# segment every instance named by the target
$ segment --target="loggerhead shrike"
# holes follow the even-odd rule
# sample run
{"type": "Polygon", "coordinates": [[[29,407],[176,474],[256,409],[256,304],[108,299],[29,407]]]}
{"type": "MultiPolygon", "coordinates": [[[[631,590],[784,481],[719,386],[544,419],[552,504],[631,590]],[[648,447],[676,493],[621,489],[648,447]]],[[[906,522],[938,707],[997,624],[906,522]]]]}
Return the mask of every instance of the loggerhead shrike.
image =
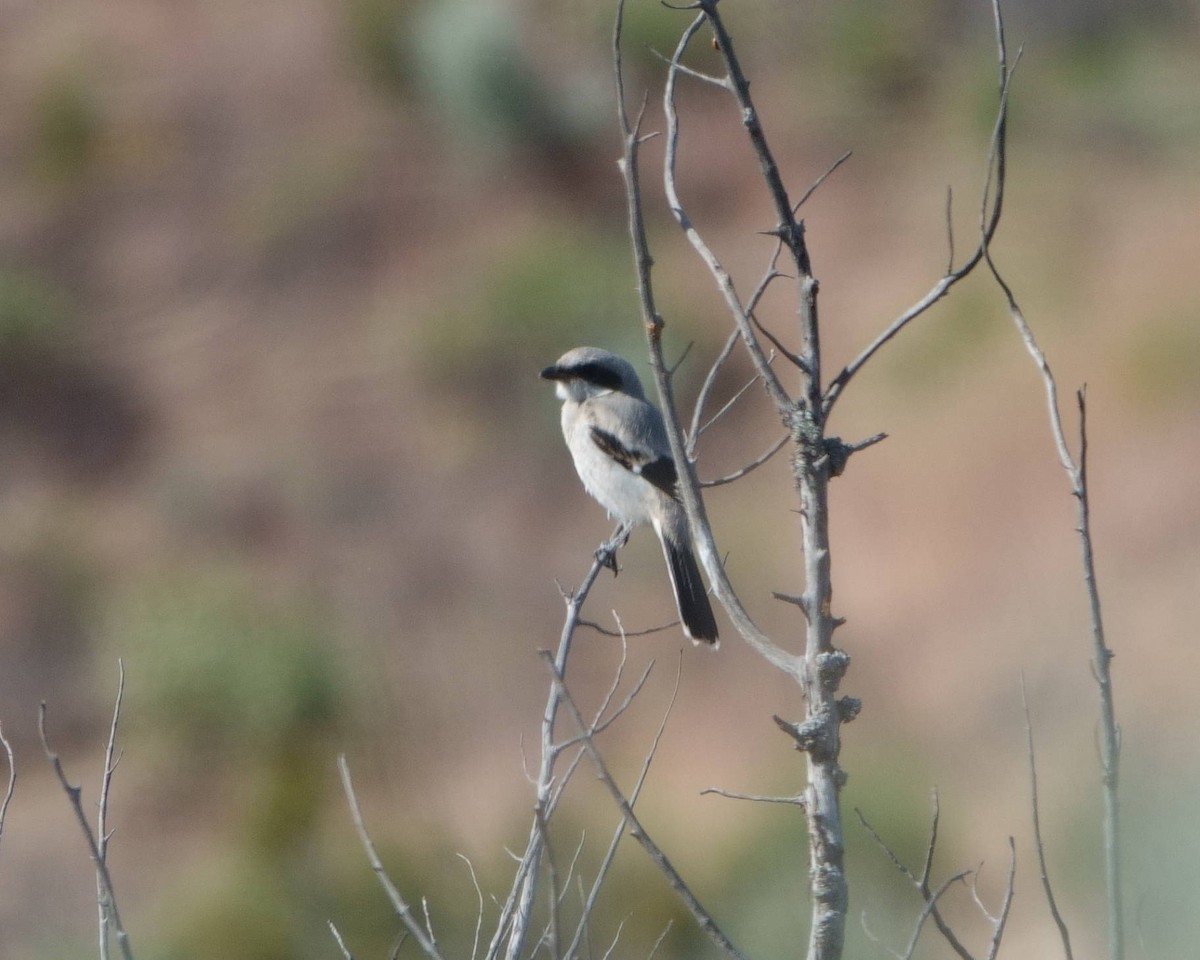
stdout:
{"type": "Polygon", "coordinates": [[[556,394],[563,402],[561,419],[564,436],[579,476],[587,492],[624,525],[651,524],[662,545],[683,630],[694,641],[718,645],[718,630],[693,551],[686,515],[676,492],[677,474],[660,412],[647,401],[635,369],[626,360],[600,348],[578,347],[563,355],[555,364],[542,370],[539,377],[556,382],[556,394]]]}

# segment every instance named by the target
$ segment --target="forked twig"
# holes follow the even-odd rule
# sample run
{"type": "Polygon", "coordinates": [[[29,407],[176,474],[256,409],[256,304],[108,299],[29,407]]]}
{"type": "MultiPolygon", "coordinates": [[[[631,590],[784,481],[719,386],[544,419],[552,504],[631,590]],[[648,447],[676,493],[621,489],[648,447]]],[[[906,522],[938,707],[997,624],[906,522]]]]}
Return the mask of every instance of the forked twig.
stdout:
{"type": "MultiPolygon", "coordinates": [[[[610,868],[626,826],[626,820],[622,817],[615,830],[609,846],[594,879],[589,893],[583,901],[581,915],[573,940],[563,956],[563,960],[572,960],[587,932],[587,922],[590,917],[604,880],[610,868]]],[[[678,665],[673,689],[659,726],[643,761],[641,770],[628,798],[631,809],[636,804],[644,785],[652,762],[677,699],[682,671],[682,655],[678,665]]]]}
{"type": "Polygon", "coordinates": [[[67,778],[59,756],[50,746],[46,730],[47,705],[43,700],[39,706],[38,723],[39,734],[45,755],[51,764],[58,780],[69,800],[89,848],[91,856],[96,866],[98,881],[102,889],[102,909],[106,909],[124,960],[132,960],[133,955],[128,935],[121,920],[110,872],[96,836],[90,826],[81,801],[82,788],[71,784],[67,778]]]}
{"type": "Polygon", "coordinates": [[[924,922],[936,908],[937,901],[949,888],[953,884],[963,880],[974,871],[964,870],[947,878],[937,889],[929,895],[923,908],[918,915],[907,949],[901,956],[901,960],[910,960],[916,948],[924,922]]]}
{"type": "MultiPolygon", "coordinates": [[[[618,806],[630,832],[666,877],[668,881],[702,930],[717,947],[733,960],[746,960],[707,912],[667,857],[650,836],[608,769],[603,757],[590,736],[585,736],[583,743],[601,780],[618,806]]],[[[549,666],[567,708],[581,733],[587,730],[586,722],[552,659],[546,654],[544,658],[549,666]]]]}
{"type": "MultiPolygon", "coordinates": [[[[930,874],[936,845],[940,815],[938,798],[936,789],[933,794],[933,809],[929,839],[921,875],[917,876],[900,858],[867,820],[859,808],[855,808],[855,812],[861,824],[893,864],[913,885],[926,904],[930,903],[931,894],[929,884],[930,874]]],[[[942,917],[934,901],[929,912],[943,937],[961,960],[974,960],[972,955],[957,937],[942,917]]]]}

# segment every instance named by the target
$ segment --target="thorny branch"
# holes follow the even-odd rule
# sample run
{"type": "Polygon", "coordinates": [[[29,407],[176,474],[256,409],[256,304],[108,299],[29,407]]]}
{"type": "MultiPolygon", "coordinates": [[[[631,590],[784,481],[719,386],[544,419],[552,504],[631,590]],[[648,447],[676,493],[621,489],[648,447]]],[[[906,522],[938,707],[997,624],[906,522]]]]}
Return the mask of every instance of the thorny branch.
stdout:
{"type": "MultiPolygon", "coordinates": [[[[625,140],[622,161],[640,299],[651,364],[693,539],[716,595],[744,639],[769,662],[791,675],[803,690],[807,715],[803,723],[780,722],[808,759],[808,787],[804,798],[809,827],[812,886],[812,920],[808,954],[811,960],[832,960],[842,955],[847,901],[839,795],[845,776],[839,765],[841,723],[854,718],[859,702],[834,696],[850,658],[832,645],[833,632],[842,621],[831,613],[831,567],[828,522],[828,482],[841,472],[849,455],[882,439],[882,434],[852,446],[826,434],[826,424],[834,402],[857,371],[889,340],[978,264],[1002,210],[1009,71],[998,1],[993,2],[1001,82],[1000,101],[981,204],[983,241],[973,257],[947,277],[824,388],[816,284],[802,222],[789,198],[732,41],[719,12],[717,0],[697,0],[685,9],[700,11],[683,32],[669,63],[662,101],[667,124],[662,178],[668,205],[686,239],[709,270],[760,381],[786,427],[793,444],[793,472],[800,500],[805,592],[793,599],[805,613],[805,656],[793,658],[757,629],[728,581],[712,536],[691,457],[701,420],[695,413],[692,433],[685,443],[662,350],[663,320],[655,306],[637,166],[642,114],[632,124],[625,108],[620,55],[620,6],[614,45],[619,117],[625,140]],[[793,353],[763,325],[738,294],[733,279],[691,221],[680,198],[675,172],[680,129],[674,91],[679,77],[695,77],[695,71],[681,67],[682,56],[699,29],[707,23],[726,69],[725,78],[698,77],[733,95],[775,213],[776,248],[768,271],[755,293],[755,303],[768,284],[780,275],[775,263],[785,248],[794,268],[801,347],[793,353]],[[794,400],[769,362],[762,339],[767,339],[802,371],[802,389],[794,400]]],[[[711,370],[701,398],[706,400],[714,374],[711,370]]],[[[712,370],[723,362],[729,345],[712,370]]]]}

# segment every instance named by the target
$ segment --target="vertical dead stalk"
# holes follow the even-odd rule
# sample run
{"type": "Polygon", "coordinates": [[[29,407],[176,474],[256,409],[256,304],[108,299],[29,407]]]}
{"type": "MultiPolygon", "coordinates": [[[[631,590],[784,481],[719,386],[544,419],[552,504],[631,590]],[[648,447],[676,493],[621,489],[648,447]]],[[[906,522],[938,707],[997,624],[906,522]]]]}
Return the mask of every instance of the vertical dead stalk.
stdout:
{"type": "Polygon", "coordinates": [[[1093,552],[1087,470],[1086,388],[1079,389],[1076,394],[1079,417],[1079,446],[1077,458],[1072,456],[1059,409],[1058,390],[1053,372],[1009,286],[987,252],[988,267],[1005,295],[1011,317],[1042,378],[1050,427],[1057,453],[1076,503],[1077,532],[1088,600],[1092,640],[1092,671],[1098,687],[1100,712],[1099,742],[1104,810],[1103,839],[1105,857],[1109,952],[1110,960],[1124,960],[1123,895],[1121,873],[1119,797],[1120,729],[1116,720],[1111,668],[1114,655],[1106,640],[1093,552]]]}

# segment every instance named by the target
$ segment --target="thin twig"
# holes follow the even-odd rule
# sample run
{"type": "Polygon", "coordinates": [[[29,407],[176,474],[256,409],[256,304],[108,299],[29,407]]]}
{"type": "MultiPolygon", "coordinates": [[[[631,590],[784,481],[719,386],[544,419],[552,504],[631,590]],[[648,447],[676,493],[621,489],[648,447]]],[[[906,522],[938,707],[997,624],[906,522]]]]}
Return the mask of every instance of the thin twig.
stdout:
{"type": "Polygon", "coordinates": [[[1005,894],[999,916],[994,922],[994,933],[986,960],[995,960],[998,954],[1003,934],[1005,930],[1015,892],[1016,858],[1014,838],[1010,836],[1008,840],[1010,849],[1010,864],[1005,894]]]}
{"type": "Polygon", "coordinates": [[[699,428],[699,434],[703,434],[729,412],[737,402],[760,378],[756,375],[732,395],[732,396],[712,417],[699,428]]]}
{"type": "MultiPolygon", "coordinates": [[[[115,746],[123,697],[125,676],[123,662],[118,658],[119,681],[105,753],[97,816],[97,845],[101,859],[106,861],[108,841],[110,836],[107,826],[107,818],[111,781],[120,757],[115,755],[115,746]]],[[[109,913],[103,884],[98,875],[97,888],[100,959],[109,960],[109,913]]]]}
{"type": "MultiPolygon", "coordinates": [[[[504,943],[508,937],[507,960],[514,960],[522,954],[535,899],[543,848],[543,838],[535,817],[524,854],[519,861],[510,892],[501,909],[496,928],[485,956],[486,960],[496,960],[504,943]]],[[[611,564],[618,548],[624,543],[629,531],[620,524],[611,536],[595,553],[593,562],[577,589],[566,597],[566,612],[554,661],[561,670],[565,670],[582,607],[601,571],[611,564]]],[[[554,785],[554,766],[558,753],[554,747],[553,730],[559,707],[560,696],[557,687],[552,683],[542,718],[542,756],[535,782],[536,802],[547,816],[551,814],[569,775],[575,769],[573,763],[557,789],[554,785]]]]}
{"type": "Polygon", "coordinates": [[[335,925],[332,921],[327,920],[327,925],[341,952],[345,960],[354,960],[353,955],[345,944],[343,938],[335,925]]]}
{"type": "Polygon", "coordinates": [[[720,369],[731,354],[737,342],[738,333],[735,329],[729,334],[723,347],[711,365],[699,392],[693,411],[693,415],[685,446],[689,459],[694,458],[696,445],[701,431],[700,426],[706,404],[716,381],[720,369]]]}
{"type": "Polygon", "coordinates": [[[812,183],[798,201],[793,205],[792,211],[795,216],[807,200],[815,193],[834,172],[852,156],[852,151],[847,151],[841,156],[823,173],[812,183]]]}
{"type": "MultiPolygon", "coordinates": [[[[343,753],[338,759],[338,766],[344,793],[349,805],[353,822],[371,867],[395,912],[410,934],[414,937],[424,953],[433,960],[443,960],[433,939],[417,920],[386,871],[367,830],[351,778],[346,758],[343,753]]],[[[426,912],[426,920],[428,925],[428,916],[426,912]]]]}
{"type": "Polygon", "coordinates": [[[701,795],[713,794],[732,799],[769,803],[794,805],[803,806],[805,801],[803,795],[788,797],[764,796],[747,794],[730,791],[717,787],[709,787],[700,791],[701,795]]]}
{"type": "Polygon", "coordinates": [[[924,922],[936,908],[937,901],[953,883],[960,881],[973,872],[970,870],[964,870],[946,879],[930,896],[918,916],[915,927],[906,950],[902,956],[902,960],[911,960],[917,944],[924,922]]]}
{"type": "Polygon", "coordinates": [[[1041,827],[1038,785],[1031,715],[1026,692],[1024,673],[1021,677],[1021,693],[1026,729],[1027,755],[1029,766],[1031,805],[1036,850],[1041,880],[1047,904],[1058,931],[1066,960],[1073,960],[1069,930],[1060,912],[1049,875],[1041,827]]]}
{"type": "Polygon", "coordinates": [[[6,755],[8,770],[8,778],[7,785],[3,799],[0,803],[0,843],[3,839],[4,827],[8,809],[14,794],[17,775],[13,751],[9,742],[3,735],[2,726],[0,726],[0,747],[6,755]]]}
{"type": "Polygon", "coordinates": [[[989,145],[984,186],[981,192],[981,214],[982,232],[981,241],[972,254],[957,269],[951,268],[931,288],[925,295],[904,311],[881,333],[833,378],[824,394],[824,410],[829,413],[849,382],[876,353],[914,320],[947,295],[951,288],[973,271],[984,258],[987,247],[999,225],[1003,204],[1007,164],[1007,123],[1009,94],[1012,72],[1009,68],[1004,26],[998,0],[992,0],[1000,84],[997,115],[989,145]]]}
{"type": "Polygon", "coordinates": [[[39,706],[38,729],[43,749],[55,772],[57,778],[68,798],[89,848],[108,908],[108,915],[115,933],[124,960],[132,960],[133,956],[128,936],[120,917],[111,876],[95,835],[90,827],[81,802],[82,788],[69,783],[58,754],[51,749],[46,731],[47,704],[43,700],[39,706]]]}
{"type": "MultiPolygon", "coordinates": [[[[678,475],[678,492],[687,514],[696,551],[713,587],[713,594],[722,605],[741,637],[770,664],[796,678],[803,677],[805,669],[803,659],[779,647],[757,627],[742,603],[724,569],[699,491],[694,465],[687,454],[677,407],[662,355],[661,337],[663,322],[655,303],[651,273],[653,262],[649,250],[643,213],[638,163],[638,127],[631,122],[625,106],[620,44],[624,0],[619,0],[614,35],[614,65],[618,98],[618,116],[624,138],[624,151],[619,166],[625,181],[628,223],[633,250],[642,320],[649,341],[651,361],[668,439],[678,475]]],[[[754,332],[730,282],[728,289],[739,309],[739,329],[743,338],[754,340],[754,332]]],[[[673,178],[674,145],[668,139],[664,179],[673,178]]],[[[760,349],[761,369],[770,379],[775,376],[760,349]]],[[[775,398],[791,403],[781,385],[775,398]]],[[[670,104],[673,94],[668,94],[664,102],[670,104]]],[[[674,83],[670,74],[667,83],[674,83]]]]}
{"type": "MultiPolygon", "coordinates": [[[[732,86],[728,77],[718,77],[700,72],[681,63],[676,65],[676,69],[685,75],[717,87],[728,92],[732,92],[732,86]]],[[[668,65],[672,63],[671,58],[663,54],[658,50],[651,48],[652,54],[660,60],[668,65]]]]}
{"type": "MultiPolygon", "coordinates": [[[[725,955],[736,960],[746,960],[707,912],[667,857],[649,835],[609,771],[603,758],[591,737],[586,737],[584,744],[600,778],[617,804],[631,833],[661,871],[702,930],[725,955]]],[[[550,667],[563,700],[580,731],[587,730],[586,722],[552,659],[547,654],[544,658],[550,667]]]]}
{"type": "MultiPolygon", "coordinates": [[[[899,857],[866,819],[860,808],[854,808],[859,821],[893,864],[913,885],[924,901],[928,903],[931,896],[928,880],[928,872],[931,868],[933,857],[933,849],[936,845],[939,815],[937,795],[935,790],[933,797],[934,807],[930,835],[922,874],[920,878],[901,861],[899,857]]],[[[930,913],[943,937],[961,960],[974,960],[972,955],[961,942],[941,916],[934,903],[930,913]]]]}
{"type": "Polygon", "coordinates": [[[668,623],[634,631],[618,630],[611,630],[594,621],[582,618],[578,619],[577,626],[590,629],[603,636],[614,638],[632,638],[648,636],[663,632],[677,626],[680,621],[674,620],[668,623]]]}
{"type": "Polygon", "coordinates": [[[675,168],[679,134],[678,114],[674,102],[676,73],[674,69],[691,39],[709,15],[705,13],[697,17],[683,33],[671,62],[664,91],[664,109],[667,119],[667,133],[664,160],[664,183],[668,204],[690,243],[706,264],[716,282],[734,319],[748,353],[771,398],[780,412],[791,408],[792,402],[778,376],[772,371],[765,354],[754,333],[747,309],[738,296],[731,277],[694,227],[685,211],[676,186],[675,168]]]}
{"type": "Polygon", "coordinates": [[[655,942],[647,956],[647,960],[652,960],[657,953],[661,945],[664,941],[672,927],[674,921],[668,921],[666,926],[655,942]]]}
{"type": "Polygon", "coordinates": [[[456,854],[467,866],[477,897],[477,916],[471,955],[471,960],[475,960],[478,952],[484,909],[484,900],[482,891],[473,865],[469,858],[461,853],[456,854]]]}
{"type": "Polygon", "coordinates": [[[776,455],[787,443],[791,439],[789,434],[783,434],[766,452],[747,464],[732,473],[711,480],[701,481],[699,485],[703,488],[715,487],[731,483],[745,476],[766,463],[776,455]]]}
{"type": "Polygon", "coordinates": [[[1110,960],[1122,960],[1124,953],[1123,893],[1121,875],[1119,800],[1120,730],[1116,720],[1111,664],[1114,654],[1106,640],[1091,531],[1087,470],[1086,393],[1083,387],[1076,394],[1079,417],[1079,447],[1078,462],[1071,455],[1059,407],[1056,378],[1011,289],[994,262],[985,241],[984,252],[989,269],[1005,296],[1011,317],[1042,378],[1050,428],[1057,453],[1076,502],[1077,532],[1088,602],[1092,639],[1092,672],[1097,683],[1100,702],[1100,753],[1104,807],[1104,841],[1110,960]]]}
{"type": "MultiPolygon", "coordinates": [[[[583,902],[581,917],[571,944],[563,955],[563,960],[572,960],[587,931],[587,921],[592,911],[604,880],[610,868],[627,823],[623,817],[614,832],[612,839],[595,877],[589,894],[583,902]]],[[[630,808],[636,805],[677,698],[682,672],[682,656],[680,656],[672,692],[657,731],[643,760],[641,769],[629,796],[630,808]]]]}
{"type": "Polygon", "coordinates": [[[556,864],[552,845],[550,841],[548,825],[543,808],[536,808],[535,813],[536,822],[542,837],[543,858],[546,866],[548,922],[545,939],[551,960],[555,960],[559,955],[559,947],[560,891],[556,864]]]}

